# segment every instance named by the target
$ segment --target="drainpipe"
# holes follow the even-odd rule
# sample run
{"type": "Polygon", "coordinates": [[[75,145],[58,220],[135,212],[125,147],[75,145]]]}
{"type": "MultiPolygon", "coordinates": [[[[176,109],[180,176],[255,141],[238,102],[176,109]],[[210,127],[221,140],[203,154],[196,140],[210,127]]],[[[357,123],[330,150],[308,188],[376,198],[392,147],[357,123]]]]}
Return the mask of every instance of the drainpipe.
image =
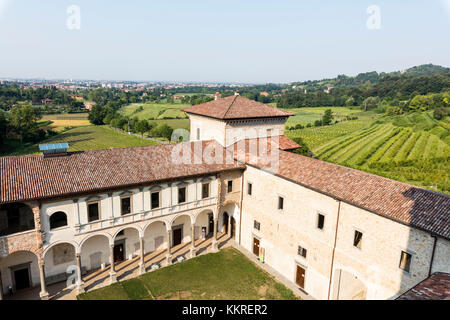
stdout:
{"type": "Polygon", "coordinates": [[[433,246],[431,259],[430,264],[428,275],[428,277],[430,277],[432,272],[432,268],[434,259],[436,246],[437,242],[437,236],[431,236],[435,239],[434,240],[433,246]]]}
{"type": "Polygon", "coordinates": [[[341,201],[338,200],[338,207],[337,218],[336,223],[335,236],[332,254],[331,266],[330,270],[330,274],[329,278],[330,278],[329,282],[328,295],[328,300],[330,300],[331,290],[332,276],[333,272],[334,260],[336,246],[337,240],[338,229],[340,213],[341,201]]]}
{"type": "Polygon", "coordinates": [[[242,171],[241,182],[241,189],[240,206],[240,215],[239,232],[239,245],[241,245],[241,238],[242,220],[242,205],[243,201],[244,187],[244,172],[246,171],[242,171]]]}

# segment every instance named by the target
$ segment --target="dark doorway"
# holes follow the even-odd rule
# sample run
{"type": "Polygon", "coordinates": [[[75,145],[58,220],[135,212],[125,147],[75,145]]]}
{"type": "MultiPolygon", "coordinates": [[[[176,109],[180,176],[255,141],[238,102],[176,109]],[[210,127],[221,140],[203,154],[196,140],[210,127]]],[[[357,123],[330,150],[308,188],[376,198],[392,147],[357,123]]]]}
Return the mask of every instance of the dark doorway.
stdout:
{"type": "Polygon", "coordinates": [[[224,212],[223,217],[224,233],[227,234],[229,230],[228,229],[229,216],[227,212],[224,212]]]}
{"type": "Polygon", "coordinates": [[[173,246],[176,246],[182,243],[182,227],[181,227],[173,230],[173,246]]]}
{"type": "Polygon", "coordinates": [[[119,262],[124,261],[125,257],[124,247],[124,243],[118,243],[120,244],[115,244],[114,249],[114,262],[119,262]]]}
{"type": "Polygon", "coordinates": [[[211,234],[213,233],[214,229],[214,219],[213,214],[209,214],[208,216],[209,222],[209,226],[208,233],[211,234]]]}
{"type": "Polygon", "coordinates": [[[305,269],[297,265],[296,278],[296,283],[300,288],[304,289],[305,279],[305,269]]]}
{"type": "Polygon", "coordinates": [[[20,269],[14,270],[14,276],[15,290],[21,290],[26,289],[31,287],[29,267],[25,267],[20,269]]]}
{"type": "Polygon", "coordinates": [[[259,257],[260,241],[259,239],[255,238],[253,238],[253,253],[258,257],[259,257]]]}
{"type": "Polygon", "coordinates": [[[236,225],[235,220],[232,216],[231,219],[231,235],[230,235],[232,239],[235,239],[235,233],[236,225]]]}

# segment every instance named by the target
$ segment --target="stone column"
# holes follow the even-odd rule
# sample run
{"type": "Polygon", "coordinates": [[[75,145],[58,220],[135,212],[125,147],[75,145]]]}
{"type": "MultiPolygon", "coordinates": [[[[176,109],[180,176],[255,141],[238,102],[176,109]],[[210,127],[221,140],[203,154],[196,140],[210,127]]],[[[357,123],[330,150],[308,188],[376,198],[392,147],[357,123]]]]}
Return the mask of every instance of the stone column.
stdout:
{"type": "Polygon", "coordinates": [[[76,256],[77,274],[77,290],[78,294],[84,293],[85,292],[84,288],[84,284],[82,280],[81,267],[81,257],[79,253],[77,253],[76,256]]]}
{"type": "Polygon", "coordinates": [[[111,284],[117,282],[117,277],[115,269],[114,258],[114,245],[110,245],[110,276],[111,284]]]}
{"type": "Polygon", "coordinates": [[[143,274],[147,271],[145,269],[145,265],[144,254],[145,256],[144,249],[144,237],[140,237],[140,257],[139,270],[139,274],[143,274]]]}
{"type": "Polygon", "coordinates": [[[214,225],[213,234],[212,247],[212,251],[218,251],[217,233],[217,229],[218,219],[216,218],[214,218],[214,225]]]}
{"type": "Polygon", "coordinates": [[[171,246],[171,234],[172,230],[171,229],[167,231],[167,248],[168,254],[167,252],[166,259],[167,265],[173,264],[172,263],[171,246]]]}
{"type": "Polygon", "coordinates": [[[231,237],[231,224],[232,216],[230,215],[228,215],[228,221],[227,234],[230,239],[231,237]]]}
{"type": "Polygon", "coordinates": [[[40,296],[41,300],[48,300],[49,298],[49,294],[48,294],[45,282],[44,262],[43,260],[39,260],[38,264],[39,264],[40,279],[41,287],[40,296]]]}
{"type": "Polygon", "coordinates": [[[195,243],[195,224],[192,224],[191,233],[191,240],[190,257],[192,258],[196,256],[195,243]]]}

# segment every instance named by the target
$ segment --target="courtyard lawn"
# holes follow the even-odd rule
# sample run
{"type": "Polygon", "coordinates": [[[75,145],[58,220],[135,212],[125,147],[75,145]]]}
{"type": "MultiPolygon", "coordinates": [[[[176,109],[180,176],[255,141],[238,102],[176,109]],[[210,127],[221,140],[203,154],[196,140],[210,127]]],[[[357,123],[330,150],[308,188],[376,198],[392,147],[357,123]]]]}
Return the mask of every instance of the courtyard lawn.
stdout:
{"type": "Polygon", "coordinates": [[[211,253],[145,274],[136,278],[114,284],[113,285],[79,295],[77,298],[81,300],[144,300],[148,299],[167,300],[214,300],[219,299],[234,300],[238,299],[247,300],[265,299],[272,300],[298,299],[291,290],[278,282],[266,272],[260,269],[239,251],[233,248],[228,248],[216,253],[211,253]]]}
{"type": "Polygon", "coordinates": [[[118,132],[106,126],[98,126],[91,125],[74,128],[58,134],[55,136],[36,144],[26,144],[14,146],[14,152],[1,155],[19,155],[35,153],[39,153],[39,144],[45,144],[65,142],[69,143],[69,151],[77,151],[103,149],[140,146],[153,145],[158,145],[156,142],[131,135],[118,132]]]}

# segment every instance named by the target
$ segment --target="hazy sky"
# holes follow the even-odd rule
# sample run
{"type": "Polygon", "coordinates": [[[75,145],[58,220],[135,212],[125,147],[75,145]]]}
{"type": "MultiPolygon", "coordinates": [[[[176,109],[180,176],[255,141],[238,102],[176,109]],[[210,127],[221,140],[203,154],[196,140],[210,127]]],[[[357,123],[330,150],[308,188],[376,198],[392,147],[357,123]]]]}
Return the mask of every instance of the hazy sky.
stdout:
{"type": "Polygon", "coordinates": [[[354,75],[360,72],[400,70],[411,66],[428,63],[450,66],[450,0],[370,0],[313,0],[307,1],[295,0],[130,0],[126,1],[86,0],[0,0],[0,77],[31,77],[83,79],[189,81],[219,81],[265,83],[319,79],[340,74],[354,75]],[[67,8],[76,4],[80,9],[80,29],[69,30],[67,8]],[[366,12],[370,5],[377,5],[380,10],[380,29],[368,29],[367,21],[371,15],[366,12]]]}

